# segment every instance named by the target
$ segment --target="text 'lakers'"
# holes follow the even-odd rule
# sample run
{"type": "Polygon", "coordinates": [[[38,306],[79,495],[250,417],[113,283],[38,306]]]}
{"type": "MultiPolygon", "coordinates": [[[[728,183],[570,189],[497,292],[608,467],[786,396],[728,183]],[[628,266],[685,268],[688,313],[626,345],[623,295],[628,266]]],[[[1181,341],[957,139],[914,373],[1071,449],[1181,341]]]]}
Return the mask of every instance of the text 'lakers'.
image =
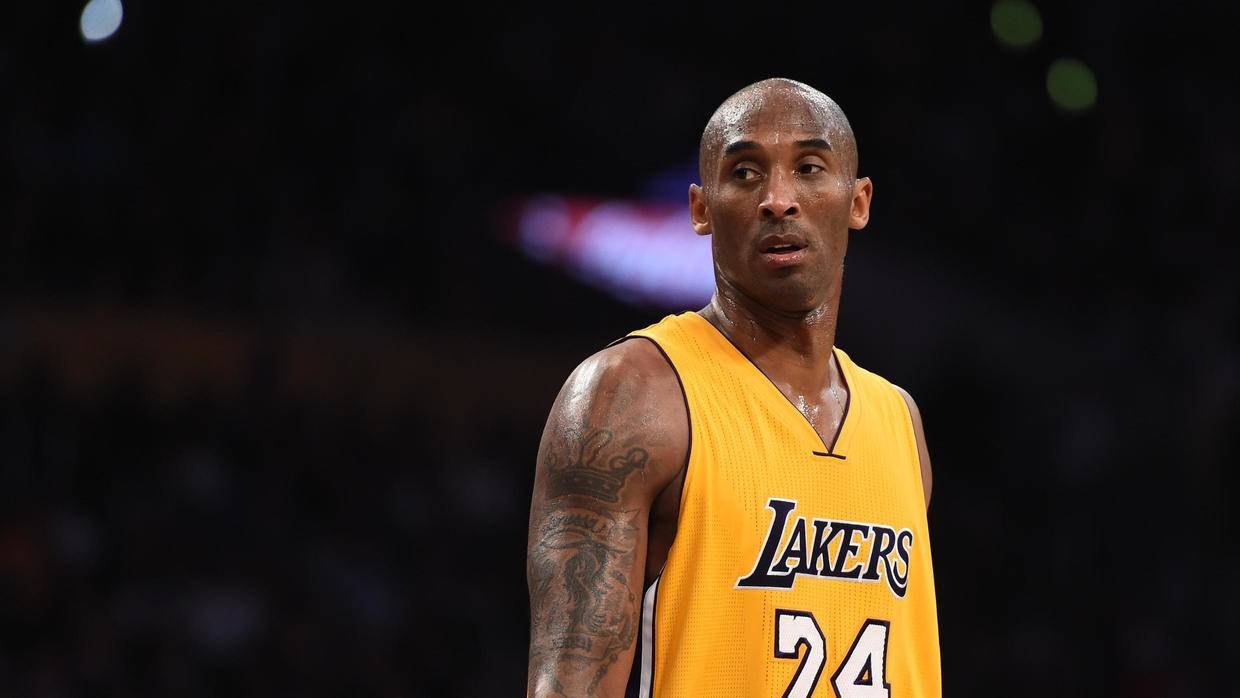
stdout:
{"type": "Polygon", "coordinates": [[[907,590],[910,554],[914,540],[913,531],[874,524],[822,519],[807,519],[800,515],[789,523],[790,515],[797,506],[795,501],[771,498],[767,506],[774,512],[765,543],[751,573],[737,581],[737,587],[791,589],[801,576],[872,582],[884,579],[895,596],[903,598],[907,590]]]}

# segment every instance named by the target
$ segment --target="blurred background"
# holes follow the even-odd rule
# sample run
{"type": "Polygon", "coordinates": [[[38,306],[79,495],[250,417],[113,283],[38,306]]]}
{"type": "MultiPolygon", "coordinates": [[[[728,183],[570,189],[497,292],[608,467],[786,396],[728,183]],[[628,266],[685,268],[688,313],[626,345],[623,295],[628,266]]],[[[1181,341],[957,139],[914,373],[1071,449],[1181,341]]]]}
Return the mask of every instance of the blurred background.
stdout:
{"type": "Polygon", "coordinates": [[[551,401],[576,362],[628,331],[709,299],[709,251],[692,235],[685,204],[701,128],[718,102],[745,83],[775,74],[805,80],[834,96],[851,118],[875,193],[871,224],[850,243],[838,345],[918,398],[936,470],[931,514],[946,696],[1240,696],[1228,668],[1240,655],[1238,468],[1240,461],[1240,253],[1234,222],[1238,164],[1234,5],[1006,0],[995,3],[665,3],[652,5],[329,2],[169,3],[135,0],[9,2],[0,31],[4,155],[0,173],[0,696],[510,696],[524,693],[526,649],[525,529],[537,442],[551,401]]]}

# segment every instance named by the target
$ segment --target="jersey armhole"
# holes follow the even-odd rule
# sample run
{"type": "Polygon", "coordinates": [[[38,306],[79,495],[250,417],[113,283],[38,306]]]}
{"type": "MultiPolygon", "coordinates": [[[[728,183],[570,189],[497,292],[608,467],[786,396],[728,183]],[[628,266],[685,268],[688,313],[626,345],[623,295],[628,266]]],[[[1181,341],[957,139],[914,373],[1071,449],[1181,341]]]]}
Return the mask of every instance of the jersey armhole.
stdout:
{"type": "Polygon", "coordinates": [[[921,454],[917,439],[916,430],[913,419],[912,408],[901,389],[894,384],[889,382],[889,386],[898,399],[903,410],[906,438],[910,444],[913,455],[914,470],[919,491],[924,495],[925,491],[925,486],[921,460],[921,454]]]}

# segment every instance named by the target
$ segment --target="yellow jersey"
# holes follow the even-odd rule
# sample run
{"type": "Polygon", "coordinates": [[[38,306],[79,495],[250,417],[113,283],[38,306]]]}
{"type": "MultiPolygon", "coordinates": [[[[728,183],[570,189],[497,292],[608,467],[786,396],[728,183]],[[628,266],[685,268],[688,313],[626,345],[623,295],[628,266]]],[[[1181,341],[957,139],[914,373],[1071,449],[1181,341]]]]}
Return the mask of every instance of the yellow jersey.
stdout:
{"type": "Polygon", "coordinates": [[[690,422],[690,449],[681,497],[678,529],[663,569],[643,595],[641,633],[629,685],[629,696],[729,697],[939,698],[941,687],[936,601],[924,496],[916,440],[907,402],[887,380],[854,364],[843,350],[833,350],[849,395],[834,443],[827,444],[790,400],[714,326],[695,312],[685,312],[628,334],[653,340],[669,358],[683,386],[690,422]]]}

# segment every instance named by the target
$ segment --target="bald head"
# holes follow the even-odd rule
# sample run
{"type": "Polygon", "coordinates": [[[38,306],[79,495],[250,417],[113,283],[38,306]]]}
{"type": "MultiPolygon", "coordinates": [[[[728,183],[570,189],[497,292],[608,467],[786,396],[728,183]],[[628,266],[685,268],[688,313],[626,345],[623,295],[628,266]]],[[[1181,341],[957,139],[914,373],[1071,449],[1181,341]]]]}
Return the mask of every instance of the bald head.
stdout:
{"type": "Polygon", "coordinates": [[[856,176],[858,159],[855,138],[847,118],[836,102],[820,91],[802,82],[777,77],[761,80],[742,88],[730,96],[718,107],[709,120],[701,136],[699,152],[699,173],[704,186],[708,185],[709,178],[728,141],[752,127],[765,112],[777,110],[788,114],[802,112],[807,113],[806,123],[798,124],[803,127],[816,126],[820,128],[831,149],[842,158],[852,176],[856,176]]]}

